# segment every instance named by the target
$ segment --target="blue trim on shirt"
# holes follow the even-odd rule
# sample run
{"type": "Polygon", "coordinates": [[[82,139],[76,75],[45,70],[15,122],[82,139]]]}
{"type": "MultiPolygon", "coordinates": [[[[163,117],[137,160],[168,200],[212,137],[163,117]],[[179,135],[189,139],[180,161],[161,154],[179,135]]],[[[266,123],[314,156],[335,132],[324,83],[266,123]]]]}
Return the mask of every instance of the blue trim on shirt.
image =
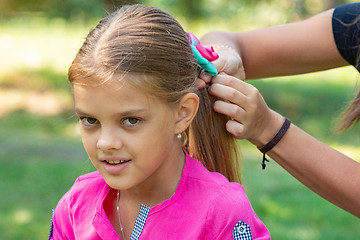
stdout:
{"type": "Polygon", "coordinates": [[[141,204],[140,210],[138,215],[132,232],[130,238],[130,240],[138,240],[142,232],[150,210],[150,207],[149,207],[145,205],[141,204]]]}
{"type": "Polygon", "coordinates": [[[53,207],[52,212],[51,220],[50,224],[50,228],[48,236],[48,240],[50,240],[52,238],[53,234],[53,218],[55,209],[53,207]]]}
{"type": "Polygon", "coordinates": [[[253,239],[250,226],[246,223],[244,221],[240,220],[235,226],[233,230],[233,239],[236,240],[253,240],[253,239]]]}

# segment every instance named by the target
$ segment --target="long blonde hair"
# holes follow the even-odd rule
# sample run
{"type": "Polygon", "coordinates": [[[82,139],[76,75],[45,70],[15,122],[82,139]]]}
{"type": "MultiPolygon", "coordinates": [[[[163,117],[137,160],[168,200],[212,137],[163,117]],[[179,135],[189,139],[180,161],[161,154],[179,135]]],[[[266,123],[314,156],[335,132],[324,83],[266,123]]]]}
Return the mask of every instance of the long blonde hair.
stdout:
{"type": "MultiPolygon", "coordinates": [[[[356,125],[360,120],[360,90],[343,113],[338,117],[341,121],[341,122],[338,127],[338,130],[343,131],[344,131],[356,125]]],[[[358,71],[360,72],[360,44],[359,46],[359,50],[357,54],[357,58],[355,66],[358,71]]],[[[357,18],[358,22],[360,18],[357,18]]]]}
{"type": "Polygon", "coordinates": [[[340,131],[344,131],[356,125],[360,120],[360,90],[355,97],[344,112],[341,114],[339,118],[342,120],[338,128],[340,131]]]}
{"type": "MultiPolygon", "coordinates": [[[[343,131],[344,131],[359,123],[360,119],[360,89],[357,94],[347,107],[345,111],[338,117],[341,121],[338,127],[338,130],[343,131]]],[[[356,57],[355,67],[360,73],[360,43],[358,46],[358,51],[356,57]]],[[[360,16],[358,16],[354,21],[349,24],[351,25],[358,25],[360,20],[360,16]]],[[[347,25],[340,20],[338,19],[343,24],[347,25]]]]}
{"type": "Polygon", "coordinates": [[[112,79],[119,79],[127,73],[137,73],[146,77],[132,79],[130,84],[147,91],[154,96],[160,98],[169,104],[177,104],[185,94],[192,92],[198,94],[200,101],[199,111],[187,132],[188,141],[184,142],[184,147],[190,155],[198,160],[209,170],[221,173],[231,181],[241,182],[239,150],[235,139],[225,130],[225,124],[228,119],[225,115],[215,113],[212,107],[215,99],[208,94],[207,89],[198,90],[195,86],[195,81],[198,75],[197,65],[193,55],[187,35],[181,26],[172,16],[158,8],[140,5],[129,5],[123,7],[111,15],[105,18],[90,32],[75,58],[69,70],[68,77],[71,84],[83,84],[100,83],[112,79]]]}

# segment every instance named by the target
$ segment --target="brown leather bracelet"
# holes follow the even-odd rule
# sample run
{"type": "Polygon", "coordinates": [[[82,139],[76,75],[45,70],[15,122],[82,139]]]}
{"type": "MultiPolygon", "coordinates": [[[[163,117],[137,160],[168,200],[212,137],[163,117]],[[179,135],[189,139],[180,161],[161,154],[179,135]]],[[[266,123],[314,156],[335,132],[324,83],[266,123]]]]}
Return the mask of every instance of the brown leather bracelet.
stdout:
{"type": "Polygon", "coordinates": [[[262,169],[265,169],[266,166],[265,161],[269,162],[269,160],[265,158],[265,153],[271,150],[283,137],[287,131],[291,124],[291,121],[287,118],[285,118],[285,120],[283,124],[278,132],[267,144],[262,147],[257,148],[263,153],[262,169]]]}

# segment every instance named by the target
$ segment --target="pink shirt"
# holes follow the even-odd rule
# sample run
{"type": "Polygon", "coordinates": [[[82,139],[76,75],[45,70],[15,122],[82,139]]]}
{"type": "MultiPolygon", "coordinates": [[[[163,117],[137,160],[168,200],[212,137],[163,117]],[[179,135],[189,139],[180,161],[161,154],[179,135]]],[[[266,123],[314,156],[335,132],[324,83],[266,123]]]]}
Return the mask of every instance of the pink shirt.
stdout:
{"type": "MultiPolygon", "coordinates": [[[[162,240],[177,239],[191,240],[200,239],[259,239],[263,240],[270,239],[270,234],[264,225],[254,212],[242,186],[236,183],[231,183],[221,174],[208,171],[201,163],[187,155],[183,173],[173,197],[153,207],[142,205],[131,236],[131,240],[140,239],[162,240]]],[[[55,210],[53,218],[52,240],[68,239],[94,240],[103,239],[120,239],[108,219],[103,208],[103,203],[110,189],[98,171],[79,177],[71,188],[60,200],[55,210]]]]}

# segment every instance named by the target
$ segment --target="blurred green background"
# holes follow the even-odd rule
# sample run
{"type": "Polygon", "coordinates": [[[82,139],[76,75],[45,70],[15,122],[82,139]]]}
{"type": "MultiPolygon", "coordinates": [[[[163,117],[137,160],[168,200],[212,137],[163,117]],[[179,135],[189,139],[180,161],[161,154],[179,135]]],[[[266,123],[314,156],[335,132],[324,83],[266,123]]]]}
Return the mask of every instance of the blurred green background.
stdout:
{"type": "MultiPolygon", "coordinates": [[[[73,115],[71,90],[67,80],[67,69],[88,32],[108,12],[125,3],[132,3],[140,1],[94,0],[0,0],[0,239],[46,239],[48,231],[52,209],[78,176],[94,170],[83,149],[77,127],[77,120],[73,115]]],[[[357,218],[325,201],[298,182],[271,160],[266,170],[262,172],[260,164],[262,156],[255,147],[244,141],[240,141],[245,162],[244,185],[255,210],[270,230],[273,239],[358,239],[360,235],[360,223],[357,218]]],[[[360,161],[360,126],[342,134],[333,130],[336,126],[336,118],[360,88],[358,74],[351,66],[324,72],[295,76],[250,81],[261,91],[269,106],[289,118],[296,124],[316,138],[360,161]]],[[[260,0],[256,1],[244,0],[233,1],[229,0],[148,0],[140,2],[156,6],[168,11],[179,20],[185,29],[199,36],[210,30],[242,31],[300,20],[335,6],[354,1],[338,0],[260,0]]]]}

